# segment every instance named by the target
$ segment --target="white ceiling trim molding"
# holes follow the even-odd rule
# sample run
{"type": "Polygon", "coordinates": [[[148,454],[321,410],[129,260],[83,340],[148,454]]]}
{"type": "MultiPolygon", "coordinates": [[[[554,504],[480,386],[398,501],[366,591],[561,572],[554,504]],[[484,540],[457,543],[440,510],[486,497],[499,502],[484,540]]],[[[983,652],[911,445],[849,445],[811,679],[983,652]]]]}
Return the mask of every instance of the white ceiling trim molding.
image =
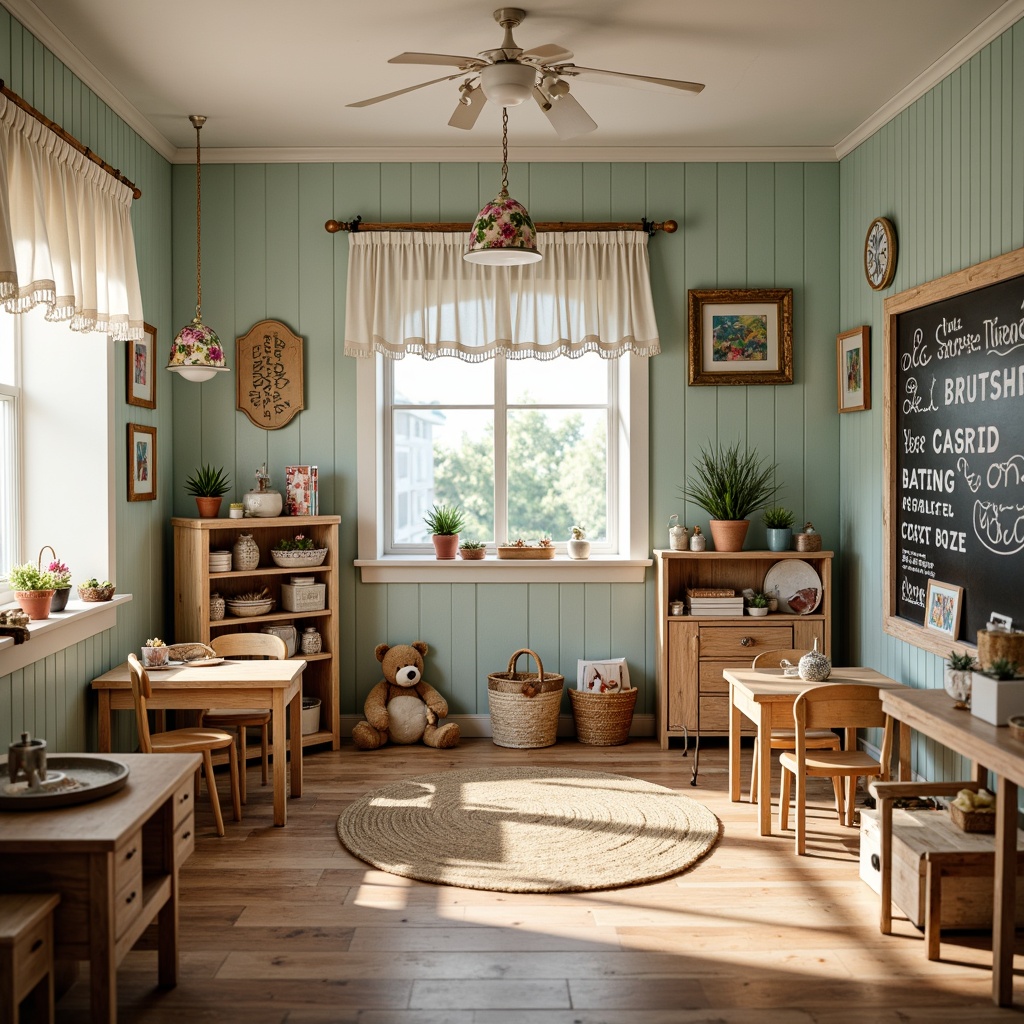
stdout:
{"type": "Polygon", "coordinates": [[[835,152],[838,159],[842,159],[887,123],[923,96],[946,77],[970,59],[1024,16],[1024,0],[1007,0],[1007,2],[891,99],[852,132],[837,144],[835,152]]]}
{"type": "Polygon", "coordinates": [[[3,0],[3,6],[30,32],[143,139],[168,161],[174,162],[177,149],[106,77],[98,68],[81,53],[70,39],[29,0],[3,0]]]}

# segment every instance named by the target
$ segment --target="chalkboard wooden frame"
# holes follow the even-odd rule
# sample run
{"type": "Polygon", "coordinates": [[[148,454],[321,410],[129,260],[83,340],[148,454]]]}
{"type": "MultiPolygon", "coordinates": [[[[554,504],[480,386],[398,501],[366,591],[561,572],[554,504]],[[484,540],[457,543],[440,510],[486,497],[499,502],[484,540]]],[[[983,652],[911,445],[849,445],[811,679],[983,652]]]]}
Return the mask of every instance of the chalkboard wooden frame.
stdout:
{"type": "Polygon", "coordinates": [[[921,648],[946,657],[953,650],[975,653],[976,647],[962,639],[954,643],[948,638],[897,614],[898,563],[897,506],[899,491],[897,484],[897,376],[898,316],[1024,275],[1024,249],[1019,249],[968,268],[922,284],[885,299],[884,305],[885,344],[883,381],[884,393],[884,451],[883,536],[885,545],[883,567],[883,628],[886,633],[921,648]]]}

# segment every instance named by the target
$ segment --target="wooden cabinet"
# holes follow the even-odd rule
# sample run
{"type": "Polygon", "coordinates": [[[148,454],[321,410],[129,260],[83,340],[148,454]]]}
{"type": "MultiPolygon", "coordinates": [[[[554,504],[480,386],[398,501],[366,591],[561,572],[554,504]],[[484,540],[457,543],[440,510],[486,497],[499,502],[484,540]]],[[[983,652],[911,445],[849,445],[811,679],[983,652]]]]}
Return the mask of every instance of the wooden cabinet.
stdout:
{"type": "Polygon", "coordinates": [[[298,647],[295,655],[308,663],[303,675],[303,696],[321,699],[319,729],[302,737],[303,746],[331,742],[333,750],[339,748],[338,673],[339,630],[338,611],[338,516],[287,517],[231,519],[202,519],[174,518],[175,638],[176,642],[200,641],[208,644],[213,637],[226,633],[258,631],[268,625],[292,624],[296,627],[299,645],[304,628],[314,625],[323,639],[320,654],[303,654],[298,647]],[[328,553],[319,567],[281,568],[274,564],[270,550],[281,538],[291,538],[302,532],[328,553]],[[210,594],[216,592],[227,599],[264,587],[274,599],[274,609],[266,614],[247,617],[236,617],[228,610],[223,619],[210,620],[210,594]],[[251,533],[260,550],[259,565],[253,570],[209,572],[209,553],[213,550],[231,550],[240,534],[251,533]],[[281,587],[290,583],[292,575],[311,576],[325,587],[325,608],[317,611],[284,611],[281,587]]]}
{"type": "MultiPolygon", "coordinates": [[[[831,552],[781,552],[759,551],[729,552],[694,552],[655,550],[656,590],[658,730],[663,749],[672,737],[688,735],[727,735],[729,718],[728,685],[721,674],[724,667],[749,666],[755,655],[771,649],[812,648],[817,638],[820,651],[831,652],[831,552]],[[772,613],[762,618],[746,617],[672,616],[669,602],[685,601],[688,588],[731,588],[737,593],[748,588],[761,590],[769,570],[780,560],[800,559],[811,565],[821,580],[823,592],[819,607],[811,614],[772,613]]],[[[753,733],[753,727],[745,721],[743,730],[753,733]]]]}

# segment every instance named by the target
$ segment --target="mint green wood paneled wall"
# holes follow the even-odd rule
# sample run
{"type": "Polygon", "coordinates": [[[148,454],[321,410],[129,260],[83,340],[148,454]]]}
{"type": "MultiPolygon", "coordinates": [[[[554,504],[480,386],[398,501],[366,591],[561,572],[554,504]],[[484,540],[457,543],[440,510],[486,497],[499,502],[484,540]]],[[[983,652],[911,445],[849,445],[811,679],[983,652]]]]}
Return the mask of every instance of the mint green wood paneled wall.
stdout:
{"type": "MultiPolygon", "coordinates": [[[[356,545],[355,362],[341,355],[348,246],[346,235],[328,235],[322,224],[330,217],[376,220],[467,220],[494,191],[500,172],[496,164],[343,164],[335,165],[249,165],[205,167],[203,177],[203,317],[228,343],[265,316],[283,321],[305,338],[306,410],[284,430],[263,432],[234,410],[234,376],[224,375],[200,386],[180,384],[174,391],[174,513],[196,514],[181,484],[199,461],[223,464],[233,473],[237,495],[252,486],[255,469],[266,459],[278,487],[287,463],[316,463],[320,466],[321,510],[342,515],[340,691],[342,712],[356,713],[379,674],[374,645],[423,639],[432,645],[427,677],[448,695],[454,713],[486,715],[486,674],[503,668],[513,650],[526,646],[539,652],[547,669],[574,677],[577,657],[625,655],[643,693],[637,712],[654,713],[653,585],[363,585],[351,565],[356,545]]],[[[779,464],[780,496],[802,518],[812,518],[831,546],[839,537],[838,419],[834,397],[834,338],[838,328],[838,166],[821,164],[569,164],[512,165],[509,189],[541,220],[677,219],[681,231],[651,239],[652,284],[663,349],[651,372],[651,546],[665,546],[667,515],[677,511],[689,525],[707,518],[676,495],[687,465],[702,445],[743,439],[779,464]],[[687,388],[686,295],[688,287],[793,287],[794,291],[796,383],[786,387],[687,388]]],[[[174,320],[189,317],[194,299],[194,169],[174,167],[174,320]]],[[[764,529],[756,523],[749,544],[764,545],[764,529]]]]}
{"type": "MultiPolygon", "coordinates": [[[[169,518],[172,471],[171,387],[166,374],[158,371],[156,411],[125,404],[125,345],[115,346],[114,412],[117,540],[115,582],[120,592],[133,594],[133,601],[119,609],[116,628],[0,678],[0,739],[4,744],[24,729],[48,739],[53,750],[95,750],[94,701],[88,688],[91,679],[124,659],[127,652],[164,627],[165,609],[163,583],[167,552],[163,525],[169,518]],[[158,500],[151,502],[126,502],[126,425],[129,421],[158,427],[158,500]]],[[[0,7],[0,77],[12,89],[140,186],[144,196],[133,204],[132,215],[146,321],[157,328],[159,367],[175,327],[171,320],[171,176],[170,166],[14,19],[0,7]]],[[[117,739],[123,750],[135,744],[132,723],[119,715],[117,739]]],[[[60,459],[81,457],[70,450],[54,453],[55,497],[59,500],[60,459]]],[[[103,570],[72,563],[75,583],[103,570]]],[[[82,416],[90,415],[90,395],[82,395],[82,416]]],[[[63,557],[67,549],[56,536],[51,543],[63,557]]],[[[23,552],[34,561],[37,552],[23,552]]]]}
{"type": "MultiPolygon", "coordinates": [[[[1017,23],[840,162],[841,330],[866,323],[872,328],[871,411],[840,417],[840,494],[845,607],[849,609],[847,653],[853,663],[868,664],[913,686],[941,687],[943,659],[884,634],[881,622],[882,593],[883,305],[884,297],[1024,245],[1024,27],[1024,21],[1017,23]],[[899,256],[895,281],[882,295],[869,289],[862,271],[862,247],[868,223],[879,214],[892,218],[898,234],[899,256]]],[[[929,741],[917,739],[914,768],[927,777],[955,777],[964,769],[958,758],[929,741]]]]}

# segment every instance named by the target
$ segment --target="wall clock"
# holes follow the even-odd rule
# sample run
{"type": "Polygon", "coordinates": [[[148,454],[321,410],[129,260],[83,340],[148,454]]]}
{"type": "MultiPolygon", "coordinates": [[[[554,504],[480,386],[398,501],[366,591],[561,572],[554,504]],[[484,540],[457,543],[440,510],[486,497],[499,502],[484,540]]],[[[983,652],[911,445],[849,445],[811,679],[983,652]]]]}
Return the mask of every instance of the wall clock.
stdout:
{"type": "Polygon", "coordinates": [[[866,236],[864,251],[864,270],[869,285],[876,290],[885,289],[891,282],[895,273],[897,254],[897,242],[895,229],[891,221],[883,217],[877,217],[870,225],[866,236]]]}

